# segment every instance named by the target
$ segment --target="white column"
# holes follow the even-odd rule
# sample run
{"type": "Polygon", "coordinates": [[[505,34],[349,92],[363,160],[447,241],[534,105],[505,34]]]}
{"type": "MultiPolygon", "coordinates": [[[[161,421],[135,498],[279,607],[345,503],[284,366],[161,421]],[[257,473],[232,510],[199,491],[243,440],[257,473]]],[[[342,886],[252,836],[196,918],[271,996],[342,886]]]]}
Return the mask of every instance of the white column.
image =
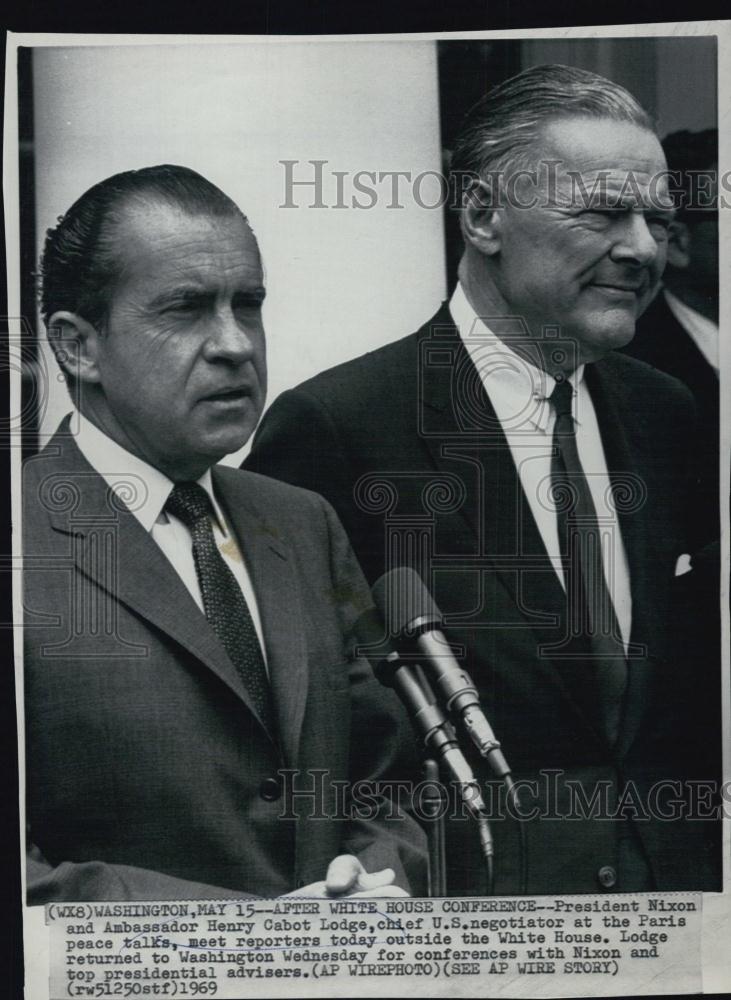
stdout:
{"type": "MultiPolygon", "coordinates": [[[[40,252],[45,231],[89,186],[118,171],[166,162],[186,165],[204,174],[233,198],[247,214],[258,237],[266,268],[268,299],[265,308],[270,374],[270,402],[284,389],[328,367],[411,332],[431,315],[445,293],[442,209],[422,207],[438,202],[439,192],[433,175],[415,183],[418,174],[441,169],[435,42],[321,41],[284,41],[213,44],[37,48],[34,53],[38,239],[40,252]],[[297,186],[286,192],[286,179],[315,180],[320,170],[321,188],[297,186]],[[367,206],[375,197],[357,190],[355,174],[361,170],[359,185],[376,193],[373,208],[354,207],[353,199],[367,206]],[[394,171],[408,172],[409,178],[394,178],[394,171]],[[280,160],[298,161],[287,168],[280,160]],[[319,168],[311,160],[327,161],[319,168]]],[[[51,401],[42,419],[42,432],[52,432],[68,406],[63,384],[54,382],[51,401]]]]}

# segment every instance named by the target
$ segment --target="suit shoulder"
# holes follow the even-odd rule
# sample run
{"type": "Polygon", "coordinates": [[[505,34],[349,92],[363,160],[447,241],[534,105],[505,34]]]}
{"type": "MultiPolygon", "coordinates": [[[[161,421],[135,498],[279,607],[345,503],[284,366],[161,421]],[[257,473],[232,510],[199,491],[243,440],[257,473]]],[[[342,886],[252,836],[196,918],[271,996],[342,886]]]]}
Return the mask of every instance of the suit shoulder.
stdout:
{"type": "Polygon", "coordinates": [[[21,474],[23,503],[26,512],[37,505],[39,513],[65,509],[67,504],[74,506],[91,478],[98,479],[98,475],[86,461],[78,450],[71,435],[57,432],[40,451],[26,457],[22,463],[21,474]]]}
{"type": "Polygon", "coordinates": [[[401,410],[409,412],[418,389],[421,343],[435,332],[449,331],[450,335],[457,336],[446,305],[442,305],[437,313],[413,333],[328,369],[284,392],[276,399],[265,416],[264,423],[272,419],[272,414],[278,417],[304,420],[310,415],[314,420],[326,413],[336,426],[344,422],[351,426],[372,425],[373,413],[386,412],[392,416],[401,410]]]}
{"type": "Polygon", "coordinates": [[[367,386],[370,391],[403,377],[403,371],[413,370],[413,363],[418,351],[418,335],[414,333],[332,367],[304,381],[292,391],[309,395],[320,399],[341,396],[347,399],[355,388],[367,386]]]}
{"type": "Polygon", "coordinates": [[[310,514],[321,511],[328,504],[321,495],[313,491],[248,470],[232,468],[218,464],[215,468],[215,478],[227,494],[239,496],[263,514],[275,517],[281,512],[310,514]]]}
{"type": "Polygon", "coordinates": [[[220,466],[214,468],[214,480],[224,507],[231,513],[237,508],[247,510],[262,530],[276,541],[283,541],[297,551],[324,553],[329,551],[334,536],[342,532],[339,519],[330,503],[317,492],[251,471],[220,466]]]}

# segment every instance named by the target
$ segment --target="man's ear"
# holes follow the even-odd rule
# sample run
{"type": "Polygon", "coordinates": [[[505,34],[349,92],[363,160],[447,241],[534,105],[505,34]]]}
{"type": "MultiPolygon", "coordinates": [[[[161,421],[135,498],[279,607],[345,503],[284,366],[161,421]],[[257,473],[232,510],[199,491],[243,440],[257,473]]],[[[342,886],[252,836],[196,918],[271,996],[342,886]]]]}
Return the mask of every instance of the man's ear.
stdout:
{"type": "Polygon", "coordinates": [[[95,383],[101,381],[97,363],[100,334],[96,327],[76,313],[60,310],[51,316],[48,325],[48,339],[57,361],[63,370],[75,380],[95,383]]]}
{"type": "Polygon", "coordinates": [[[501,244],[502,214],[500,208],[493,207],[494,193],[484,181],[479,180],[474,182],[464,196],[461,217],[462,234],[466,243],[474,247],[482,254],[493,256],[499,252],[501,244]]]}
{"type": "Polygon", "coordinates": [[[690,246],[691,240],[689,228],[686,224],[674,219],[670,224],[668,233],[667,264],[680,270],[688,267],[690,263],[690,246]]]}

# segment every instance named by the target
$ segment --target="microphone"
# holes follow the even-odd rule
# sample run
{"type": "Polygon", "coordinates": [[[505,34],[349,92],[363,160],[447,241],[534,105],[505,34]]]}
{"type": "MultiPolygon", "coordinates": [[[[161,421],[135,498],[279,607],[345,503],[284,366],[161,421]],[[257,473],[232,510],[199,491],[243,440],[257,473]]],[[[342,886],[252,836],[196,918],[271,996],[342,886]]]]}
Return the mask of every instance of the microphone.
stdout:
{"type": "Polygon", "coordinates": [[[476,688],[469,675],[458,663],[441,629],[442,616],[431,595],[418,574],[411,568],[399,567],[383,575],[372,588],[374,599],[382,613],[391,635],[407,640],[413,645],[426,663],[429,673],[443,697],[449,711],[461,722],[474,744],[490,766],[495,775],[511,786],[510,769],[500,748],[500,744],[481,708],[476,688]]]}
{"type": "Polygon", "coordinates": [[[487,812],[480,787],[459,746],[454,728],[439,706],[426,678],[418,665],[410,666],[404,663],[385,637],[386,631],[383,622],[375,608],[371,608],[360,616],[351,633],[351,650],[368,659],[378,680],[384,685],[394,689],[407,709],[419,737],[434,756],[442,762],[457,786],[465,805],[480,824],[483,853],[492,855],[492,843],[488,829],[486,834],[483,827],[487,812]]]}

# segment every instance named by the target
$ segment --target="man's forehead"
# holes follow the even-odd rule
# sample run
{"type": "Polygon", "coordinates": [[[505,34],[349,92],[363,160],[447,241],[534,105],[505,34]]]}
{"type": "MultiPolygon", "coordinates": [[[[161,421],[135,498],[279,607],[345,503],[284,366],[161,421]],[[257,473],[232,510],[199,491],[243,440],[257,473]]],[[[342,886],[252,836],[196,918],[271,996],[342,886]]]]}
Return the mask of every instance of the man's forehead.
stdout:
{"type": "Polygon", "coordinates": [[[634,208],[664,211],[671,211],[674,205],[665,168],[650,171],[642,167],[626,166],[609,169],[579,170],[567,169],[558,173],[553,190],[553,197],[550,197],[550,184],[544,185],[549,196],[546,203],[576,208],[603,207],[630,209],[634,208]]]}
{"type": "Polygon", "coordinates": [[[133,204],[125,208],[115,232],[119,256],[123,263],[123,273],[144,272],[151,267],[155,273],[188,274],[193,278],[197,272],[224,272],[237,269],[260,271],[261,263],[256,238],[243,215],[235,212],[223,215],[201,212],[189,212],[183,207],[160,202],[151,202],[145,205],[133,204]]]}
{"type": "Polygon", "coordinates": [[[256,245],[256,240],[245,217],[235,207],[228,213],[200,210],[192,210],[183,205],[152,198],[130,201],[120,209],[116,231],[127,239],[143,244],[162,241],[194,243],[205,240],[212,236],[222,236],[234,240],[238,239],[247,246],[256,245]]]}
{"type": "Polygon", "coordinates": [[[588,171],[626,166],[638,170],[643,165],[649,169],[665,165],[665,157],[659,139],[651,130],[634,122],[604,117],[571,116],[549,119],[538,130],[538,145],[543,155],[551,156],[572,168],[588,171]]]}
{"type": "Polygon", "coordinates": [[[609,201],[615,207],[647,207],[669,209],[672,205],[669,190],[666,161],[659,141],[652,131],[634,123],[605,118],[570,117],[551,120],[540,129],[536,146],[537,158],[536,169],[538,185],[546,190],[547,202],[559,205],[594,204],[609,201]]]}

